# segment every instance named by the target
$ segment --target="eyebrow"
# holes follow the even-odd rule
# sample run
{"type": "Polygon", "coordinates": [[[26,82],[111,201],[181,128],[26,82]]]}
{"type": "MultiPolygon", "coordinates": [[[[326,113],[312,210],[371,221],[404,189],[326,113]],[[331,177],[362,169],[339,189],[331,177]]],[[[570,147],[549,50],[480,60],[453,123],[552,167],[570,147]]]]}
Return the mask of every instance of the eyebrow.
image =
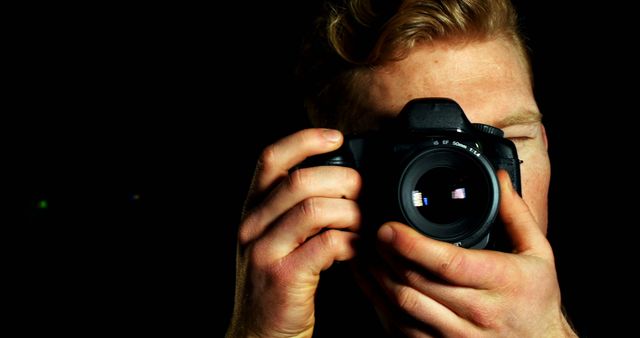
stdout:
{"type": "Polygon", "coordinates": [[[542,120],[542,114],[539,112],[530,110],[518,111],[520,112],[513,113],[506,117],[496,122],[495,126],[499,128],[503,128],[515,125],[539,122],[542,120]]]}

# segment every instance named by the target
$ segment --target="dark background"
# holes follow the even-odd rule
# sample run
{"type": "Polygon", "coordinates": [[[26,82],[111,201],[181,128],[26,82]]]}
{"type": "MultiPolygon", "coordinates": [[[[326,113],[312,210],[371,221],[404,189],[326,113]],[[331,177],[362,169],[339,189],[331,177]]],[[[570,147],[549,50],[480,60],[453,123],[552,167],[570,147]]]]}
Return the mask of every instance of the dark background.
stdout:
{"type": "MultiPolygon", "coordinates": [[[[130,333],[223,334],[232,309],[234,276],[235,230],[256,157],[264,146],[306,124],[292,79],[299,35],[311,5],[281,3],[202,6],[175,5],[62,7],[51,5],[14,8],[8,30],[5,103],[3,110],[3,151],[6,246],[9,250],[7,280],[11,282],[12,316],[24,331],[62,332],[67,334],[130,333]]],[[[629,162],[634,156],[633,92],[619,78],[637,78],[636,56],[628,47],[630,25],[623,15],[570,2],[556,3],[517,1],[532,51],[537,98],[547,126],[552,164],[549,237],[555,249],[564,302],[577,330],[585,337],[609,336],[626,331],[634,319],[619,304],[635,305],[633,237],[636,171],[629,162]]]]}

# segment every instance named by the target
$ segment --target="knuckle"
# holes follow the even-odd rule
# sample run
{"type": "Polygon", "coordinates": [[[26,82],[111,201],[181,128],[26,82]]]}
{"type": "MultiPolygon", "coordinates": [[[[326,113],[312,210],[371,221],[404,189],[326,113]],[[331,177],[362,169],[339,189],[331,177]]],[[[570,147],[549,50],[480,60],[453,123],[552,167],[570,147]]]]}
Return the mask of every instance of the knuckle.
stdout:
{"type": "Polygon", "coordinates": [[[412,289],[406,286],[400,286],[397,290],[395,294],[396,301],[399,307],[409,313],[415,313],[419,307],[419,303],[418,299],[412,289]]]}
{"type": "Polygon", "coordinates": [[[320,234],[320,240],[322,244],[322,246],[325,250],[330,252],[336,250],[334,249],[338,247],[339,239],[338,240],[339,231],[330,229],[325,231],[320,234]]]}
{"type": "Polygon", "coordinates": [[[461,251],[457,251],[454,253],[450,254],[450,256],[445,258],[443,263],[439,265],[438,273],[445,278],[454,276],[460,272],[464,270],[465,263],[466,261],[464,256],[461,251]]]}
{"type": "Polygon", "coordinates": [[[345,178],[345,182],[347,182],[349,188],[353,191],[358,192],[360,189],[362,185],[362,179],[358,171],[352,168],[347,168],[343,171],[345,178]]]}
{"type": "Polygon", "coordinates": [[[484,328],[490,328],[494,326],[496,322],[496,317],[494,313],[490,307],[484,306],[479,302],[468,303],[467,311],[467,315],[470,320],[477,325],[484,328]]]}
{"type": "Polygon", "coordinates": [[[300,203],[300,214],[305,218],[313,222],[318,219],[318,216],[321,212],[321,208],[316,198],[307,198],[300,203]]]}
{"type": "Polygon", "coordinates": [[[402,274],[406,282],[410,285],[423,285],[427,282],[423,276],[415,271],[414,270],[406,269],[402,274]]]}
{"type": "Polygon", "coordinates": [[[238,232],[238,242],[241,246],[245,246],[251,241],[251,237],[252,230],[255,226],[256,222],[256,218],[253,213],[248,215],[242,222],[239,227],[238,232]]]}
{"type": "Polygon", "coordinates": [[[259,249],[261,249],[259,243],[255,243],[249,251],[249,261],[252,267],[260,267],[261,265],[262,250],[259,249]]]}
{"type": "Polygon", "coordinates": [[[246,246],[250,241],[250,232],[247,228],[246,226],[241,226],[238,231],[238,244],[242,247],[246,246]]]}
{"type": "Polygon", "coordinates": [[[259,155],[258,163],[256,167],[256,171],[260,171],[271,168],[275,165],[276,158],[276,148],[273,144],[264,148],[260,156],[259,155]]]}
{"type": "Polygon", "coordinates": [[[299,169],[294,171],[288,175],[288,180],[287,185],[290,191],[296,191],[301,190],[309,179],[309,175],[307,170],[303,169],[299,169]]]}
{"type": "Polygon", "coordinates": [[[352,218],[351,220],[352,224],[359,225],[362,223],[362,214],[360,209],[357,203],[353,202],[351,205],[351,209],[350,214],[352,218]]]}
{"type": "Polygon", "coordinates": [[[250,263],[254,268],[264,272],[265,273],[269,273],[270,261],[268,252],[269,248],[269,244],[262,241],[257,241],[251,245],[249,256],[250,263]]]}
{"type": "Polygon", "coordinates": [[[417,249],[418,243],[418,239],[416,238],[408,238],[405,243],[401,243],[403,245],[398,248],[407,255],[410,256],[414,256],[414,252],[419,249],[417,249]]]}

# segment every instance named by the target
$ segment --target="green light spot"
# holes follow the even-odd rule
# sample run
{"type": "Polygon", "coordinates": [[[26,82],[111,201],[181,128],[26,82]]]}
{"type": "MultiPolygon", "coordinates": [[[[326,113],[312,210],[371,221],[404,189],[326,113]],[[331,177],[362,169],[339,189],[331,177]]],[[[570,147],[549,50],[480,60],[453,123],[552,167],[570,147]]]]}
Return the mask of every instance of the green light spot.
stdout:
{"type": "Polygon", "coordinates": [[[40,200],[37,205],[39,209],[47,209],[48,207],[48,201],[46,200],[40,200]]]}

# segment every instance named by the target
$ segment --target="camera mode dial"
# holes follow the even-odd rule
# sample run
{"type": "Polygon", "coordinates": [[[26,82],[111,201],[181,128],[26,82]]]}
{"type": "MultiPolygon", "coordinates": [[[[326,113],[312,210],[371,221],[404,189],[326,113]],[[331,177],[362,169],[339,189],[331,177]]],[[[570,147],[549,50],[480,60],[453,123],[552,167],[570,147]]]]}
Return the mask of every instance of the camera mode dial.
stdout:
{"type": "Polygon", "coordinates": [[[504,137],[504,132],[500,129],[489,125],[478,123],[474,123],[472,124],[475,129],[488,134],[500,137],[504,137]]]}

